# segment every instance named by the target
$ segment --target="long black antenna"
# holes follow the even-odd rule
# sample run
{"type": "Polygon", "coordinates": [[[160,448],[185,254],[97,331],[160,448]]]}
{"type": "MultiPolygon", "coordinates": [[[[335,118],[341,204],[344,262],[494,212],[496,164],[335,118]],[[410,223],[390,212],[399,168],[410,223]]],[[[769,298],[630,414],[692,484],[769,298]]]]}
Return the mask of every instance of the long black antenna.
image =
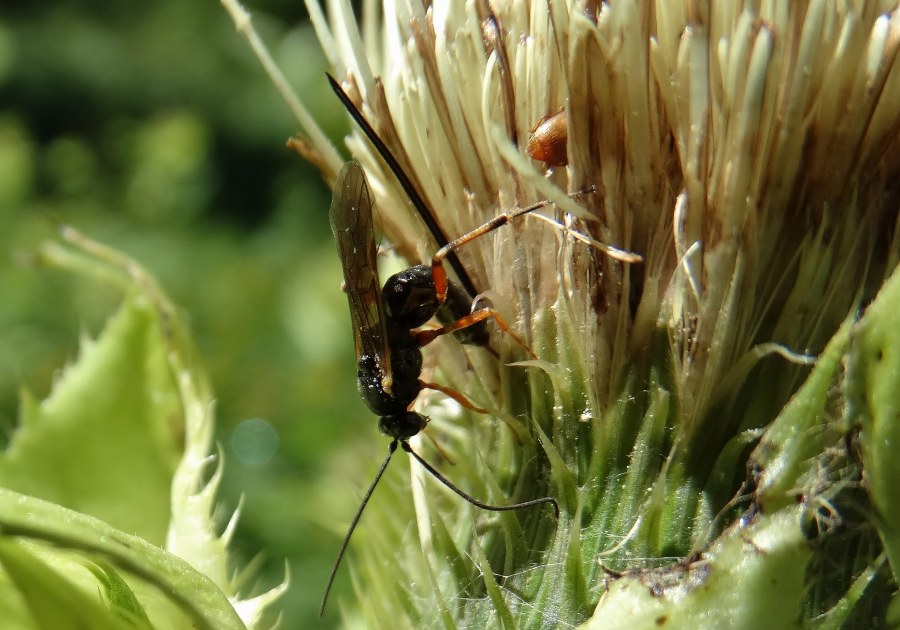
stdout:
{"type": "MultiPolygon", "coordinates": [[[[446,246],[449,240],[420,194],[393,154],[343,89],[340,83],[330,74],[325,73],[334,92],[395,176],[412,204],[430,231],[439,248],[446,246]]],[[[447,258],[461,284],[469,294],[473,298],[479,294],[467,272],[454,251],[447,258]]]]}
{"type": "Polygon", "coordinates": [[[522,509],[545,503],[550,504],[553,508],[557,519],[560,513],[558,502],[551,497],[545,497],[503,506],[492,505],[479,501],[459,488],[451,482],[412,449],[406,440],[393,439],[389,447],[389,452],[364,497],[348,529],[331,572],[319,610],[319,617],[323,615],[335,577],[352,535],[361,518],[363,512],[376,487],[384,473],[399,443],[403,450],[419,462],[427,471],[448,488],[474,506],[487,511],[508,511],[522,509]]]}
{"type": "Polygon", "coordinates": [[[394,439],[390,444],[388,454],[365,495],[352,521],[346,534],[331,572],[319,610],[319,618],[323,615],[332,586],[337,572],[352,535],[361,518],[363,512],[376,487],[384,473],[397,447],[398,440],[394,439]]]}
{"type": "Polygon", "coordinates": [[[504,506],[498,506],[484,503],[472,497],[456,486],[445,477],[414,451],[406,441],[400,441],[401,447],[414,458],[430,473],[443,484],[458,495],[473,505],[487,511],[508,511],[521,509],[544,503],[551,504],[555,512],[556,517],[559,518],[559,507],[557,501],[551,497],[545,497],[508,505],[504,506]]]}

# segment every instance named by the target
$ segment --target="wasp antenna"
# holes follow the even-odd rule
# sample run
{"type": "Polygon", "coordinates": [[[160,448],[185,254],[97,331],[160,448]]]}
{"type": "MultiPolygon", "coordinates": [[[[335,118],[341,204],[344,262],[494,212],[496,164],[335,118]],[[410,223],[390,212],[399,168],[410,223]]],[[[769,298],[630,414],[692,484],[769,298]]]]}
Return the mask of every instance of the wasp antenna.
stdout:
{"type": "Polygon", "coordinates": [[[430,210],[422,197],[393,154],[371,125],[362,114],[360,110],[344,91],[339,82],[330,74],[325,73],[332,89],[353,119],[359,126],[366,137],[372,144],[393,173],[413,205],[437,240],[446,242],[447,238],[433,217],[430,210]]]}
{"type": "Polygon", "coordinates": [[[319,610],[319,618],[323,615],[334,580],[339,567],[352,535],[361,518],[363,512],[376,487],[384,473],[397,447],[398,440],[394,439],[390,444],[388,454],[363,498],[361,503],[348,529],[329,577],[319,610]]]}
{"type": "Polygon", "coordinates": [[[400,444],[403,449],[414,458],[431,474],[443,484],[458,495],[473,505],[487,511],[508,511],[521,509],[544,503],[548,503],[552,505],[557,519],[559,516],[559,507],[557,501],[551,497],[544,497],[504,506],[498,506],[484,503],[472,497],[456,486],[445,477],[414,451],[406,441],[401,440],[400,444]]]}
{"type": "MultiPolygon", "coordinates": [[[[359,126],[368,140],[373,144],[379,154],[397,178],[412,203],[426,222],[431,218],[430,211],[416,188],[403,170],[396,158],[365,117],[360,110],[344,91],[340,83],[330,74],[326,73],[327,78],[332,89],[353,119],[359,126]]],[[[428,226],[443,237],[443,232],[435,222],[433,226],[430,222],[428,226]]]]}
{"type": "MultiPolygon", "coordinates": [[[[340,83],[330,74],[326,72],[326,76],[332,89],[353,119],[358,125],[397,179],[415,209],[431,233],[439,247],[444,247],[449,240],[421,195],[399,163],[397,159],[364,116],[360,110],[344,91],[340,83]]],[[[459,259],[453,254],[448,259],[464,288],[474,298],[479,293],[459,259]]]]}

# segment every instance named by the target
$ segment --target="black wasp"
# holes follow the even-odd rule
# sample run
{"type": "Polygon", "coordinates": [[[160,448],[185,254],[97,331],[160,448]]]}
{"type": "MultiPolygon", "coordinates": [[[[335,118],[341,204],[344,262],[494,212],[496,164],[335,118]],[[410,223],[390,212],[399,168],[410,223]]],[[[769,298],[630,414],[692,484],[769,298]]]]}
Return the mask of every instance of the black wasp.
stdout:
{"type": "MultiPolygon", "coordinates": [[[[480,236],[496,229],[516,217],[547,205],[541,203],[503,215],[448,243],[439,228],[428,226],[441,246],[429,265],[418,265],[393,275],[381,286],[378,278],[373,217],[374,201],[363,170],[357,162],[351,161],[344,165],[335,184],[330,218],[344,272],[344,288],[349,301],[357,361],[357,387],[364,401],[378,417],[381,432],[391,438],[388,454],[363,498],[344,539],[328,581],[319,614],[324,612],[330,590],[349,541],[373,492],[399,445],[439,481],[467,501],[484,510],[497,511],[516,510],[548,502],[559,515],[556,499],[545,497],[505,506],[491,505],[478,501],[454,485],[412,449],[407,440],[426,428],[428,419],[410,409],[423,388],[435,389],[453,398],[466,407],[485,414],[487,410],[476,407],[457,391],[420,380],[422,365],[421,348],[439,336],[475,326],[490,318],[526,348],[511,332],[494,310],[488,307],[471,310],[471,300],[465,298],[465,292],[450,282],[443,264],[446,259],[458,270],[454,250],[480,236]],[[444,318],[456,319],[437,329],[415,330],[444,310],[444,318]]],[[[430,216],[423,201],[390,152],[335,80],[328,76],[333,88],[395,174],[414,204],[427,222],[430,216]]],[[[486,341],[468,339],[483,346],[486,341]]],[[[460,275],[461,281],[466,282],[468,276],[460,275]]]]}

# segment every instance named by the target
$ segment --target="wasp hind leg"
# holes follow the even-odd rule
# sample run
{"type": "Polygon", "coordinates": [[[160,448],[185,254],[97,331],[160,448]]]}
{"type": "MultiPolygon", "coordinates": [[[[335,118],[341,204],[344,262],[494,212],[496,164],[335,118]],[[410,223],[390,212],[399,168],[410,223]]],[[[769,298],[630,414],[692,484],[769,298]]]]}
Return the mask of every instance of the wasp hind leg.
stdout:
{"type": "Polygon", "coordinates": [[[464,395],[456,390],[445,386],[420,380],[419,383],[420,387],[434,390],[442,393],[457,402],[465,408],[477,413],[486,414],[490,414],[489,410],[477,406],[464,395]]]}
{"type": "MultiPolygon", "coordinates": [[[[478,407],[462,394],[454,389],[434,383],[430,383],[420,380],[419,383],[422,388],[432,389],[440,392],[457,402],[465,408],[477,413],[486,414],[490,414],[489,410],[478,407]]],[[[501,416],[499,418],[511,431],[517,443],[521,444],[521,427],[517,427],[518,423],[501,416]]]]}
{"type": "Polygon", "coordinates": [[[490,307],[483,307],[451,323],[435,329],[420,330],[413,333],[420,346],[425,346],[438,337],[458,331],[477,324],[488,319],[493,319],[502,332],[508,335],[535,360],[538,358],[532,349],[524,342],[522,338],[512,331],[507,323],[497,311],[490,307]]]}

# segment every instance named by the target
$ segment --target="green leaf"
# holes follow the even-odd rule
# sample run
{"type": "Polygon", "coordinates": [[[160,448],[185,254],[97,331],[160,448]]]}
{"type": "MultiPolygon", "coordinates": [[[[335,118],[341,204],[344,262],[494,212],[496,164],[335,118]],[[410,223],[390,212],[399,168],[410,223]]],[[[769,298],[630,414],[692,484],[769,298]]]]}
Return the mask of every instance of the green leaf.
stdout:
{"type": "MultiPolygon", "coordinates": [[[[62,229],[66,243],[46,242],[39,251],[43,262],[95,277],[122,290],[125,299],[96,342],[84,342],[78,362],[64,370],[51,395],[42,403],[25,393],[20,424],[5,453],[0,454],[0,485],[11,489],[0,489],[0,540],[13,545],[23,538],[42,549],[39,560],[11,555],[16,570],[29,569],[35,583],[47,577],[45,588],[76,584],[116,627],[197,628],[238,628],[263,626],[268,608],[284,591],[286,584],[249,599],[236,594],[252,576],[249,570],[229,569],[227,548],[235,520],[222,532],[215,501],[220,471],[212,454],[214,433],[213,396],[204,373],[197,362],[191,339],[175,308],[154,281],[135,261],[68,228],[62,229]],[[52,551],[65,557],[65,563],[48,562],[44,555],[52,551]],[[41,571],[38,561],[52,565],[58,580],[41,571]]],[[[53,627],[54,621],[30,620],[24,602],[39,601],[23,591],[21,577],[0,573],[0,604],[18,612],[22,628],[53,627]]],[[[71,620],[79,619],[66,608],[80,605],[72,599],[56,603],[59,614],[71,620]]],[[[89,627],[106,627],[93,622],[96,610],[81,606],[89,627]]]]}
{"type": "Polygon", "coordinates": [[[170,485],[180,448],[178,441],[182,414],[157,316],[149,301],[138,295],[126,300],[96,342],[83,341],[80,360],[64,370],[50,397],[39,404],[23,404],[20,426],[13,435],[8,449],[0,455],[0,486],[47,500],[94,516],[158,544],[164,543],[169,519],[170,485]]]}
{"type": "Polygon", "coordinates": [[[860,440],[863,462],[864,478],[878,517],[873,520],[886,550],[895,578],[900,574],[900,459],[897,454],[900,447],[900,268],[892,274],[855,328],[853,345],[847,370],[851,393],[850,399],[859,417],[861,427],[860,440]]]}
{"type": "MultiPolygon", "coordinates": [[[[97,596],[59,573],[30,550],[26,543],[7,537],[0,537],[0,564],[12,581],[21,597],[20,613],[24,613],[16,620],[7,616],[4,622],[4,628],[21,627],[33,627],[50,630],[82,629],[87,630],[122,630],[136,627],[106,608],[97,596]]],[[[10,611],[4,606],[4,614],[9,615],[10,611]]]]}
{"type": "Polygon", "coordinates": [[[655,571],[636,572],[614,581],[600,602],[592,618],[582,626],[585,630],[602,629],[607,630],[662,627],[673,630],[703,628],[799,628],[800,602],[806,589],[804,578],[811,553],[800,526],[802,508],[795,506],[772,515],[761,515],[748,527],[736,525],[722,535],[699,560],[655,571]]]}
{"type": "Polygon", "coordinates": [[[150,626],[149,620],[138,598],[120,574],[107,562],[100,560],[90,563],[87,567],[100,583],[104,589],[104,594],[112,609],[119,615],[136,623],[145,622],[142,626],[150,626]]]}
{"type": "Polygon", "coordinates": [[[192,567],[185,561],[138,537],[124,533],[99,520],[35,498],[0,488],[0,530],[4,535],[0,541],[7,541],[14,537],[50,542],[59,548],[82,551],[88,559],[106,559],[118,568],[151,585],[186,612],[199,627],[215,629],[245,628],[225,595],[210,579],[192,567]]]}
{"type": "Polygon", "coordinates": [[[846,433],[846,425],[835,421],[829,411],[831,399],[834,395],[837,378],[849,342],[853,319],[848,318],[834,336],[818,359],[811,374],[765,433],[760,443],[751,455],[752,466],[760,471],[757,481],[757,496],[764,509],[774,510],[795,502],[807,476],[816,474],[816,458],[846,433]]]}

